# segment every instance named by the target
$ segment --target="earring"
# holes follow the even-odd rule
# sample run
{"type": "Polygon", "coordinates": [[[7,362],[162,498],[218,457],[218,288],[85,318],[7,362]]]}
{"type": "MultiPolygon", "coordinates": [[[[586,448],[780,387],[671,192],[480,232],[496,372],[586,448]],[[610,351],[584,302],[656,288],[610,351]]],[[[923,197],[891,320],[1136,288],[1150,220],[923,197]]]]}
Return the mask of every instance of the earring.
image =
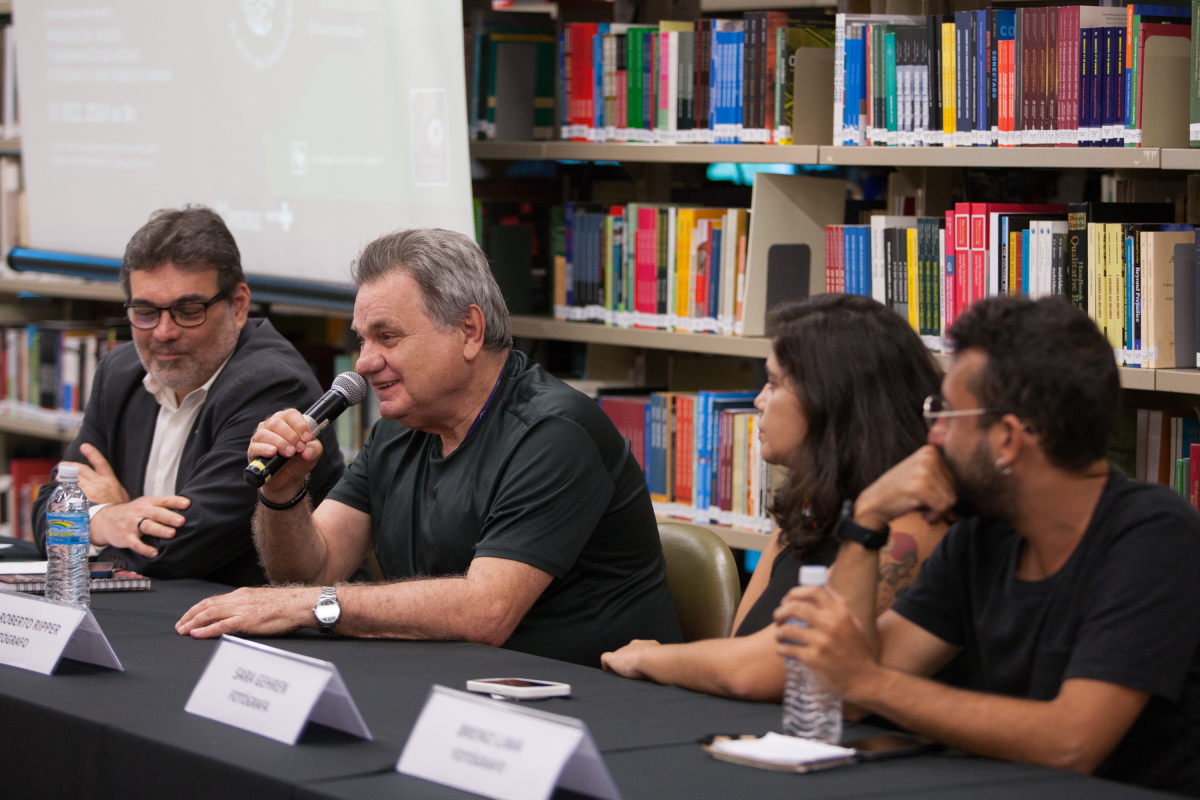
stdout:
{"type": "Polygon", "coordinates": [[[1003,475],[1006,476],[1010,475],[1012,470],[1010,466],[1005,464],[1002,458],[998,458],[994,465],[995,469],[1003,475]]]}

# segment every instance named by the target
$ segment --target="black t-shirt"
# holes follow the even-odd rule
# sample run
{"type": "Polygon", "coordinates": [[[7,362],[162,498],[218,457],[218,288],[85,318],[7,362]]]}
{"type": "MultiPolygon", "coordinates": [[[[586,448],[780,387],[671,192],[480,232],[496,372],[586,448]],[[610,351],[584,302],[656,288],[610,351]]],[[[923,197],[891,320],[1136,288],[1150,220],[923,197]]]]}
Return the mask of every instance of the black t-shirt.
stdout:
{"type": "Polygon", "coordinates": [[[1008,524],[973,517],[954,526],[922,567],[916,582],[895,601],[895,611],[948,643],[964,648],[971,689],[1038,700],[1052,700],[1065,680],[1075,678],[1099,680],[1149,693],[1151,698],[1141,715],[1095,774],[1154,788],[1200,796],[1200,541],[1200,518],[1183,499],[1164,487],[1133,482],[1113,470],[1083,538],[1065,564],[1052,577],[1026,582],[1015,577],[1022,539],[1008,524]]]}
{"type": "Polygon", "coordinates": [[[793,588],[799,585],[799,568],[805,565],[831,565],[836,557],[838,549],[837,543],[832,541],[817,556],[806,561],[801,560],[797,548],[791,545],[785,545],[777,555],[773,563],[768,584],[742,621],[734,635],[745,636],[753,634],[773,623],[773,615],[787,593],[793,588]]]}
{"type": "Polygon", "coordinates": [[[441,437],[405,428],[391,419],[377,421],[365,445],[328,497],[370,514],[374,551],[386,578],[462,575],[476,556],[504,558],[529,564],[555,577],[503,646],[516,650],[597,667],[600,654],[639,638],[680,643],[682,635],[666,578],[665,564],[647,485],[629,445],[595,402],[552,377],[518,351],[511,351],[497,390],[474,431],[449,456],[441,457],[441,437]]]}

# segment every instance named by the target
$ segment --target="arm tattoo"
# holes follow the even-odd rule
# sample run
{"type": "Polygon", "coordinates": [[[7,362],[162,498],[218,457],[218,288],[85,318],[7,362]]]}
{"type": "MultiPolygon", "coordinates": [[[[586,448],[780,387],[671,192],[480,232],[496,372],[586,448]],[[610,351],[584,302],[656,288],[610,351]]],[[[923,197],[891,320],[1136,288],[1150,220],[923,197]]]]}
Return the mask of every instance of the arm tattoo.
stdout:
{"type": "Polygon", "coordinates": [[[908,533],[893,531],[890,535],[889,541],[880,554],[877,599],[877,613],[881,613],[892,606],[898,591],[910,585],[915,578],[919,564],[919,559],[917,543],[914,537],[908,533]]]}

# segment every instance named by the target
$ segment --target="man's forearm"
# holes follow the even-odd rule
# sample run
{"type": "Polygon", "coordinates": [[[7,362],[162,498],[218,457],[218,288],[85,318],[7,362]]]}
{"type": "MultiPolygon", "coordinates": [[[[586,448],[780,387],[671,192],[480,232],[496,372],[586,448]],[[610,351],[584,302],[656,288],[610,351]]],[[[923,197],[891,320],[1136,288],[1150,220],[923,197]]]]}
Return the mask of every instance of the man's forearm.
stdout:
{"type": "Polygon", "coordinates": [[[381,585],[344,585],[337,588],[342,613],[335,630],[339,635],[367,638],[387,638],[421,640],[461,640],[499,646],[507,640],[525,613],[517,613],[491,588],[466,576],[411,580],[381,585]]]}
{"type": "Polygon", "coordinates": [[[871,653],[878,658],[880,646],[876,622],[879,565],[879,552],[870,550],[855,542],[842,541],[828,584],[845,599],[859,623],[871,653]]]}
{"type": "Polygon", "coordinates": [[[260,504],[256,510],[253,525],[256,548],[271,583],[330,583],[325,574],[328,561],[328,549],[313,520],[309,503],[306,499],[292,508],[283,511],[271,510],[260,504]]]}
{"type": "Polygon", "coordinates": [[[861,684],[846,695],[845,700],[946,745],[982,756],[1087,772],[1095,768],[1111,746],[1096,748],[1094,730],[1064,709],[1058,701],[1036,701],[958,689],[883,667],[876,667],[861,684]]]}

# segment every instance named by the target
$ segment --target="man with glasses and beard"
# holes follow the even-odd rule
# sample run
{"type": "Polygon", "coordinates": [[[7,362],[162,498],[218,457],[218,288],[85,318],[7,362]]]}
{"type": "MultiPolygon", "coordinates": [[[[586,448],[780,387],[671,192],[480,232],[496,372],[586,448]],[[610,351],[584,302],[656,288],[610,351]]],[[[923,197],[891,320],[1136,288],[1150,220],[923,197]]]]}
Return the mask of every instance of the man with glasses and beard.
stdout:
{"type": "Polygon", "coordinates": [[[926,401],[930,443],[878,479],[843,510],[840,569],[854,570],[854,597],[816,588],[794,588],[776,612],[778,652],[800,659],[847,702],[953,747],[986,756],[1085,772],[1153,788],[1200,796],[1200,579],[1200,518],[1184,499],[1165,487],[1134,482],[1107,464],[1107,446],[1118,417],[1119,382],[1111,348],[1087,316],[1061,299],[997,298],[978,303],[949,330],[957,352],[943,383],[943,394],[926,401]],[[890,521],[914,510],[931,520],[959,517],[910,587],[879,619],[856,611],[875,593],[878,555],[851,540],[857,528],[884,531],[890,521]],[[970,677],[962,690],[927,678],[961,652],[970,677]]]}
{"type": "MultiPolygon", "coordinates": [[[[257,495],[242,477],[246,449],[259,421],[284,408],[307,407],[322,394],[313,373],[295,349],[265,319],[247,320],[250,297],[235,240],[219,216],[208,208],[193,206],[156,212],[128,243],[120,272],[134,343],[115,348],[100,359],[80,433],[66,450],[66,462],[80,462],[80,483],[91,504],[91,540],[102,558],[121,568],[160,578],[200,578],[235,586],[260,585],[266,582],[252,542],[251,525],[257,495]]],[[[333,431],[321,435],[326,453],[313,472],[310,490],[318,502],[342,475],[344,467],[333,431]]],[[[32,514],[38,546],[45,547],[46,509],[53,482],[41,488],[32,514]]]]}

